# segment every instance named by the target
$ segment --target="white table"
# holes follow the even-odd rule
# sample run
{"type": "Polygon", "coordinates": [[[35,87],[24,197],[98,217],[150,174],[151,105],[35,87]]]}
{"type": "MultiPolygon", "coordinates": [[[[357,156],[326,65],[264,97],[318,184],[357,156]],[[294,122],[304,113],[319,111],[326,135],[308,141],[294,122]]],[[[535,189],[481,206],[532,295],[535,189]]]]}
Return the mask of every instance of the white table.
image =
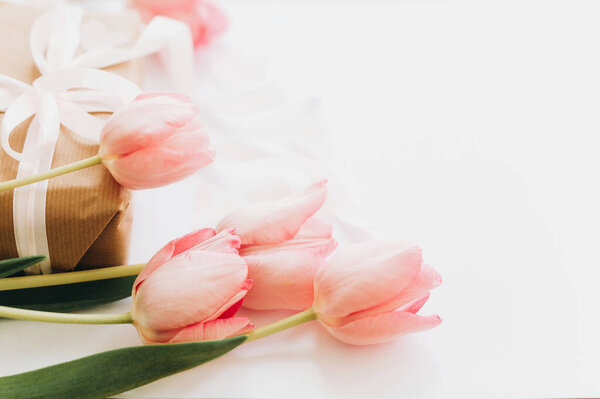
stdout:
{"type": "MultiPolygon", "coordinates": [[[[420,242],[425,258],[444,276],[444,284],[435,291],[422,313],[439,313],[445,320],[438,329],[378,346],[352,347],[337,342],[314,323],[244,346],[214,362],[121,395],[125,398],[272,397],[351,398],[374,397],[399,398],[568,397],[600,395],[599,289],[600,261],[598,250],[600,211],[598,140],[600,99],[599,4],[593,1],[436,1],[390,2],[226,2],[232,23],[229,33],[212,49],[200,54],[204,61],[225,48],[261,64],[266,56],[271,67],[266,77],[289,99],[321,98],[321,103],[309,102],[324,115],[332,149],[310,176],[328,169],[333,188],[345,187],[354,203],[340,212],[380,235],[420,242]]],[[[4,321],[0,330],[0,375],[13,374],[109,349],[140,343],[133,328],[126,326],[73,326],[4,321]]],[[[219,202],[219,195],[208,191],[206,177],[228,176],[215,165],[176,186],[139,193],[132,262],[144,261],[167,240],[194,228],[209,225],[236,201],[219,202]]],[[[269,179],[282,181],[298,172],[281,170],[256,183],[264,186],[269,179]]],[[[250,314],[257,326],[287,314],[250,314]]],[[[98,312],[128,310],[128,300],[93,310],[98,312]]],[[[340,193],[331,204],[343,204],[346,200],[340,193]]],[[[282,130],[293,131],[295,124],[283,125],[282,130]]],[[[230,80],[236,71],[223,71],[230,80]]]]}

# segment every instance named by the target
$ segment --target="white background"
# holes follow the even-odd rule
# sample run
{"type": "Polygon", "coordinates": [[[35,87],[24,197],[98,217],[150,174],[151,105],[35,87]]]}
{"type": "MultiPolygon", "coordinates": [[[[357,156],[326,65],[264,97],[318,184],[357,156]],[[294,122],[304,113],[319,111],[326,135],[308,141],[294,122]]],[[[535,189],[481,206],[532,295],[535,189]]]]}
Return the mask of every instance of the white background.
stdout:
{"type": "MultiPolygon", "coordinates": [[[[600,110],[600,3],[593,1],[519,1],[278,2],[236,1],[223,4],[232,21],[230,30],[215,47],[199,54],[203,60],[224,48],[235,47],[235,54],[269,64],[268,79],[291,98],[319,98],[318,106],[326,123],[330,150],[324,162],[333,186],[344,187],[350,198],[335,198],[334,204],[353,201],[352,222],[373,230],[376,235],[414,241],[423,246],[425,259],[441,273],[445,282],[435,291],[422,313],[439,313],[445,320],[437,329],[373,347],[353,347],[338,343],[314,323],[242,347],[212,363],[132,391],[122,397],[190,398],[199,397],[374,397],[399,398],[568,397],[600,395],[599,267],[598,238],[600,191],[598,187],[600,110]]],[[[65,326],[3,321],[0,331],[0,375],[10,374],[140,342],[130,326],[65,326]]],[[[171,237],[219,219],[214,210],[197,206],[207,201],[196,177],[169,188],[141,193],[132,261],[143,261],[171,237]]],[[[257,325],[286,314],[252,315],[257,325]]],[[[95,311],[128,310],[127,300],[95,311]]],[[[217,161],[205,173],[219,176],[217,161]]],[[[296,126],[282,123],[282,134],[296,126]]],[[[282,178],[296,172],[281,169],[282,178]]]]}

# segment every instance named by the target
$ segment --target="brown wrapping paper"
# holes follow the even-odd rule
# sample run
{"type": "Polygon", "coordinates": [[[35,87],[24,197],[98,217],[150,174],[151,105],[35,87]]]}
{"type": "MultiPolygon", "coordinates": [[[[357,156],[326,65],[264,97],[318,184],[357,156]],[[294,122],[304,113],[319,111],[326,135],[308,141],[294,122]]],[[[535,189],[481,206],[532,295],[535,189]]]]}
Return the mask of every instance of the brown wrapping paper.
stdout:
{"type": "MultiPolygon", "coordinates": [[[[131,225],[130,193],[119,185],[102,165],[98,165],[49,180],[46,204],[46,221],[50,258],[53,271],[62,271],[125,264],[127,260],[131,225]]],[[[29,48],[29,34],[31,26],[41,10],[0,3],[0,73],[11,76],[27,83],[33,82],[39,75],[29,48]]],[[[54,168],[98,154],[98,145],[76,135],[62,126],[52,164],[54,168]]],[[[12,191],[0,193],[0,259],[18,257],[13,228],[13,200],[12,191]]],[[[139,23],[136,14],[127,12],[116,15],[87,15],[83,18],[99,18],[106,24],[127,34],[134,40],[139,33],[139,23]]],[[[139,84],[142,76],[141,59],[106,68],[111,72],[116,73],[139,84]]],[[[0,149],[0,180],[5,181],[16,177],[19,163],[0,149]]],[[[11,146],[21,152],[29,122],[24,122],[11,137],[11,146]]],[[[4,114],[0,112],[0,121],[4,114]]]]}

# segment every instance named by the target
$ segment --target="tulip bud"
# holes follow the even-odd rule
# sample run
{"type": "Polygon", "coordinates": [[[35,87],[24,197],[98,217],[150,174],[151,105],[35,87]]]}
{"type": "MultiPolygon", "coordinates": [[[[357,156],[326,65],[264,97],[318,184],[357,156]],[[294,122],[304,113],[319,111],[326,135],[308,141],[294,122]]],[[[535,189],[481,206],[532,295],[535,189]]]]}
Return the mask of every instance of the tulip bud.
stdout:
{"type": "Polygon", "coordinates": [[[103,163],[120,184],[131,189],[143,189],[163,186],[185,178],[212,161],[214,154],[209,148],[209,138],[200,122],[198,109],[183,95],[167,93],[147,93],[139,96],[132,102],[113,114],[107,121],[102,131],[100,139],[100,154],[103,163]]]}
{"type": "Polygon", "coordinates": [[[424,316],[416,314],[429,298],[429,291],[441,284],[441,277],[430,267],[423,263],[420,248],[413,245],[381,241],[373,241],[347,246],[337,251],[315,277],[314,286],[314,302],[313,307],[318,319],[333,336],[346,343],[360,345],[384,342],[398,335],[430,329],[440,324],[441,319],[438,315],[424,316]]]}
{"type": "Polygon", "coordinates": [[[203,229],[172,241],[160,250],[140,273],[134,284],[132,294],[132,320],[143,341],[147,343],[168,343],[220,339],[244,333],[252,329],[253,325],[247,317],[234,317],[252,284],[247,278],[247,266],[237,252],[241,240],[229,230],[217,234],[211,229],[203,229]]]}
{"type": "Polygon", "coordinates": [[[244,257],[248,266],[249,278],[253,280],[253,287],[246,297],[244,303],[245,307],[262,310],[277,309],[304,310],[311,306],[313,299],[313,278],[328,256],[337,245],[332,236],[332,229],[330,225],[312,216],[321,207],[326,197],[326,181],[319,181],[303,191],[276,201],[254,204],[233,212],[223,218],[217,228],[217,232],[233,227],[242,241],[240,255],[244,257]]]}

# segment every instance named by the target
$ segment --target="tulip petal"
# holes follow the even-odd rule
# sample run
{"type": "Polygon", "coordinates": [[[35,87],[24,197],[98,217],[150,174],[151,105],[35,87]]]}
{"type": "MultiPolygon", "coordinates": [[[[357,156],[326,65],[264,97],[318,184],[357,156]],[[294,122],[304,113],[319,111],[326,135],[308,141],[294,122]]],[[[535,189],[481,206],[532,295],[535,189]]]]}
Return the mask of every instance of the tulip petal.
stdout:
{"type": "Polygon", "coordinates": [[[398,310],[400,311],[415,314],[422,308],[429,298],[430,294],[428,292],[428,294],[420,298],[418,298],[410,302],[398,310]]]}
{"type": "Polygon", "coordinates": [[[249,291],[253,285],[252,279],[246,279],[242,284],[238,291],[230,298],[217,310],[210,316],[205,319],[207,321],[219,318],[232,317],[237,311],[235,308],[239,309],[238,303],[242,301],[249,291]]]}
{"type": "Polygon", "coordinates": [[[391,300],[401,294],[412,282],[419,272],[422,264],[421,250],[418,246],[402,243],[383,241],[371,241],[341,248],[333,255],[328,264],[319,271],[315,277],[315,297],[314,308],[316,312],[330,318],[339,318],[374,307],[391,300]]]}
{"type": "Polygon", "coordinates": [[[237,294],[245,282],[247,275],[247,266],[243,259],[236,254],[206,251],[194,248],[175,257],[150,274],[138,289],[137,294],[133,299],[132,314],[135,321],[144,327],[157,330],[168,330],[180,328],[195,322],[206,320],[217,312],[237,294]]]}
{"type": "Polygon", "coordinates": [[[241,245],[241,240],[238,236],[233,234],[233,229],[226,229],[209,238],[202,242],[198,245],[198,249],[216,252],[230,253],[237,254],[239,249],[241,245]]]}
{"type": "Polygon", "coordinates": [[[108,118],[101,134],[101,153],[102,157],[127,154],[148,147],[152,147],[173,135],[180,129],[196,119],[199,112],[195,105],[188,101],[183,101],[168,93],[156,96],[147,96],[132,102],[125,107],[108,118]]]}
{"type": "Polygon", "coordinates": [[[279,244],[263,245],[251,245],[240,248],[239,253],[242,256],[247,256],[257,254],[263,254],[270,252],[297,250],[305,250],[315,252],[319,254],[323,257],[330,255],[334,251],[337,246],[337,242],[330,236],[328,237],[292,239],[279,244]]]}
{"type": "Polygon", "coordinates": [[[209,240],[213,239],[216,234],[215,230],[211,228],[204,228],[206,229],[201,229],[183,236],[179,238],[172,241],[174,245],[174,249],[172,257],[176,256],[194,247],[205,243],[209,240]]]}
{"type": "Polygon", "coordinates": [[[254,250],[244,257],[248,265],[249,277],[255,284],[244,300],[244,306],[253,309],[265,310],[270,309],[279,309],[302,310],[309,308],[313,300],[313,279],[320,267],[324,264],[326,256],[335,248],[336,244],[333,238],[318,241],[320,245],[316,247],[296,247],[283,244],[278,248],[270,245],[267,249],[259,250],[254,250]]]}
{"type": "Polygon", "coordinates": [[[224,319],[233,317],[239,310],[241,307],[244,299],[242,298],[230,307],[217,318],[220,319],[224,319]]]}
{"type": "MultiPolygon", "coordinates": [[[[200,128],[195,126],[180,129],[175,133],[152,146],[148,146],[116,157],[103,159],[103,164],[108,168],[115,180],[125,187],[136,190],[158,187],[178,181],[190,175],[211,162],[215,153],[209,150],[209,139],[207,133],[192,130],[200,128]]],[[[190,123],[200,123],[194,120],[190,123]]]]}
{"type": "Polygon", "coordinates": [[[134,295],[142,282],[160,266],[173,257],[207,240],[215,235],[214,229],[210,228],[198,230],[173,240],[168,243],[156,253],[138,275],[133,285],[132,295],[134,295]]]}
{"type": "Polygon", "coordinates": [[[326,196],[326,181],[324,180],[312,185],[303,191],[277,201],[255,204],[231,213],[224,217],[217,227],[217,232],[229,228],[234,228],[236,232],[242,239],[242,245],[260,245],[277,244],[293,238],[299,231],[303,225],[324,203],[326,196]]]}
{"type": "Polygon", "coordinates": [[[409,309],[420,301],[423,301],[422,306],[429,297],[429,291],[441,284],[441,276],[432,268],[428,264],[423,264],[419,273],[405,290],[402,291],[399,295],[370,308],[353,313],[337,320],[334,318],[329,319],[330,324],[334,324],[339,325],[362,318],[392,311],[399,309],[402,310],[409,309]]]}
{"type": "Polygon", "coordinates": [[[235,317],[234,318],[220,319],[213,320],[205,323],[200,323],[182,328],[168,343],[188,342],[195,341],[216,340],[242,334],[255,328],[248,317],[235,317]]]}
{"type": "Polygon", "coordinates": [[[138,323],[134,323],[134,324],[143,343],[146,344],[165,343],[170,341],[180,330],[178,329],[162,331],[158,331],[146,328],[138,323]]]}
{"type": "Polygon", "coordinates": [[[442,282],[442,278],[430,265],[423,263],[419,273],[397,299],[397,304],[396,308],[413,300],[421,297],[427,294],[430,290],[439,286],[442,282]]]}
{"type": "Polygon", "coordinates": [[[347,344],[360,345],[364,345],[381,343],[390,340],[396,336],[430,329],[435,327],[441,323],[442,319],[438,315],[422,316],[407,312],[396,311],[369,317],[355,321],[339,327],[333,327],[329,326],[322,321],[321,322],[325,327],[334,337],[347,344]]]}
{"type": "Polygon", "coordinates": [[[313,238],[332,237],[332,226],[327,222],[323,220],[313,216],[306,221],[294,238],[299,239],[306,239],[313,238]]]}
{"type": "Polygon", "coordinates": [[[435,271],[428,263],[423,263],[419,274],[413,285],[413,286],[426,287],[428,289],[432,289],[439,286],[442,282],[442,278],[440,274],[435,271]]]}

